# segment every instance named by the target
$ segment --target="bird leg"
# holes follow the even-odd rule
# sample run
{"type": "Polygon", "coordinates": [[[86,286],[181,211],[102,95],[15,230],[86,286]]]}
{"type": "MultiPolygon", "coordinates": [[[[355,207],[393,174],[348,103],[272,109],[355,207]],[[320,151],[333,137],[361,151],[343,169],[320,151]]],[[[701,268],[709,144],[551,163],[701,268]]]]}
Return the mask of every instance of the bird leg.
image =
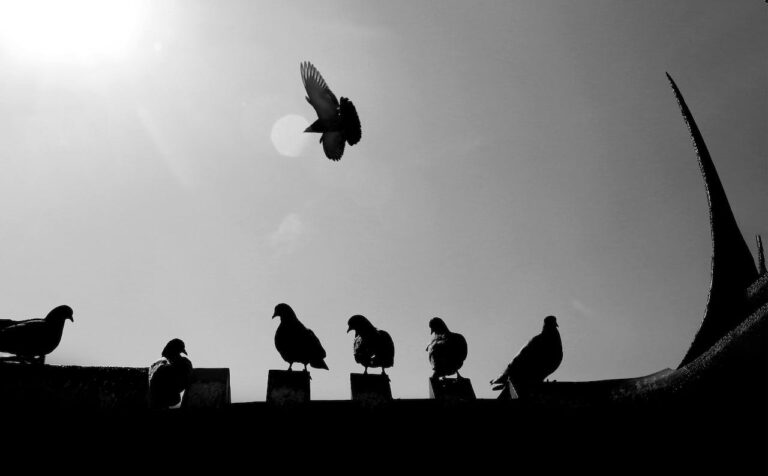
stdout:
{"type": "Polygon", "coordinates": [[[383,366],[381,369],[381,374],[383,375],[387,375],[385,371],[385,369],[383,366]]]}
{"type": "Polygon", "coordinates": [[[365,375],[367,375],[367,371],[368,367],[365,367],[364,374],[365,375]]]}
{"type": "Polygon", "coordinates": [[[463,378],[457,370],[456,375],[457,375],[457,379],[464,379],[464,376],[463,378]]]}
{"type": "Polygon", "coordinates": [[[289,366],[288,371],[292,371],[292,367],[293,363],[289,363],[289,366]]]}
{"type": "Polygon", "coordinates": [[[302,371],[306,372],[308,371],[307,368],[307,364],[305,363],[306,364],[302,364],[304,365],[304,370],[302,371]]]}

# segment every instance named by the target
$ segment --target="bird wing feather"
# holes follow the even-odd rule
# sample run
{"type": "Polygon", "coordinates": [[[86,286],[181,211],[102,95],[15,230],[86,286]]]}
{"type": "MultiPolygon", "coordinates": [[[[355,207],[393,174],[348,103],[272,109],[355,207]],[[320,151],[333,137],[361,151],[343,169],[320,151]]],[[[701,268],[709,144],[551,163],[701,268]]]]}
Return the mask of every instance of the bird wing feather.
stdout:
{"type": "Polygon", "coordinates": [[[307,329],[307,346],[311,356],[311,360],[323,360],[326,356],[326,351],[322,346],[318,338],[311,329],[307,329]]]}
{"type": "Polygon", "coordinates": [[[312,105],[321,121],[328,121],[336,119],[338,113],[339,103],[336,97],[330,89],[318,70],[310,62],[303,62],[300,67],[302,79],[304,85],[307,92],[307,101],[312,105]]]}
{"type": "Polygon", "coordinates": [[[325,154],[330,160],[337,161],[342,157],[345,147],[345,139],[343,133],[338,131],[323,132],[320,140],[323,145],[323,147],[325,154]]]}
{"type": "Polygon", "coordinates": [[[323,145],[324,152],[327,158],[334,161],[340,160],[345,150],[345,139],[343,133],[339,131],[329,131],[322,134],[320,141],[323,145]]]}

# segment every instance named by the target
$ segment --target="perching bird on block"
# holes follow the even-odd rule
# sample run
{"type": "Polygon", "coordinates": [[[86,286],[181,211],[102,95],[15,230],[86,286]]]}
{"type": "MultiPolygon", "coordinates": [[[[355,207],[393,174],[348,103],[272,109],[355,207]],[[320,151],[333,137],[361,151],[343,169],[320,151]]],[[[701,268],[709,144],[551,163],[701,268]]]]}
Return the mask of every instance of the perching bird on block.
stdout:
{"type": "Polygon", "coordinates": [[[394,360],[394,344],[392,338],[386,331],[378,329],[365,317],[361,315],[354,315],[348,321],[348,328],[347,333],[354,330],[355,336],[353,347],[353,353],[355,361],[365,367],[364,374],[367,374],[368,367],[380,367],[383,375],[386,375],[385,369],[393,366],[394,360]]]}
{"type": "Polygon", "coordinates": [[[430,343],[427,348],[429,359],[433,369],[433,377],[444,377],[455,373],[458,378],[463,378],[459,373],[459,369],[461,368],[468,353],[468,347],[465,338],[460,334],[449,331],[448,327],[442,319],[436,317],[429,320],[429,328],[434,335],[430,343]]]}
{"type": "Polygon", "coordinates": [[[60,342],[62,337],[65,319],[73,322],[73,310],[69,306],[63,305],[52,309],[45,318],[24,320],[19,321],[7,319],[0,320],[0,352],[12,354],[22,361],[44,363],[46,356],[56,349],[60,342]]]}
{"type": "Polygon", "coordinates": [[[192,380],[193,367],[186,350],[184,342],[180,339],[176,338],[168,342],[161,353],[162,358],[150,366],[149,375],[150,404],[152,408],[168,408],[178,405],[181,401],[181,393],[189,388],[192,380]]]}
{"type": "Polygon", "coordinates": [[[491,381],[494,390],[504,390],[499,398],[509,398],[509,391],[507,384],[511,383],[517,393],[533,385],[543,382],[545,378],[554,372],[559,366],[563,358],[562,344],[555,316],[547,316],[544,320],[543,328],[540,334],[533,337],[520,351],[499,377],[491,381]]]}
{"type": "Polygon", "coordinates": [[[334,161],[340,160],[343,154],[346,142],[351,146],[357,144],[361,138],[361,124],[355,106],[348,98],[342,97],[340,103],[317,69],[310,62],[303,62],[300,66],[301,75],[307,94],[306,99],[315,109],[318,119],[303,132],[321,133],[320,143],[322,143],[325,154],[328,158],[334,161]]]}
{"type": "Polygon", "coordinates": [[[288,370],[292,370],[292,365],[297,362],[304,365],[304,371],[307,371],[307,364],[315,368],[329,370],[325,362],[326,352],[314,332],[303,325],[298,319],[294,311],[289,305],[282,303],[276,306],[272,317],[280,317],[280,322],[275,335],[275,346],[282,358],[290,364],[288,370]]]}

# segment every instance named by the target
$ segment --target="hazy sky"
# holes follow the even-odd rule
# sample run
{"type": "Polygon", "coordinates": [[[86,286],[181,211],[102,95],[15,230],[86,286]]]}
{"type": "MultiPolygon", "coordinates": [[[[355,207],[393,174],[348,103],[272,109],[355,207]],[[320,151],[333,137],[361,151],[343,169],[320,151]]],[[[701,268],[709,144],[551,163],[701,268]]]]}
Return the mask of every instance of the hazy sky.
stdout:
{"type": "Polygon", "coordinates": [[[429,318],[439,316],[469,340],[469,355],[463,370],[480,397],[495,397],[488,384],[539,329],[546,314],[557,315],[566,356],[552,379],[578,380],[631,377],[678,365],[701,322],[709,288],[711,246],[705,192],[692,145],[664,73],[675,77],[704,135],[743,233],[754,251],[754,234],[768,234],[768,132],[766,6],[763,1],[510,2],[275,2],[179,0],[128,4],[66,2],[67,7],[0,1],[0,260],[1,318],[41,317],[60,303],[74,307],[75,320],[48,361],[56,364],[145,366],[156,360],[169,338],[182,337],[196,367],[230,367],[234,401],[264,400],[268,368],[287,368],[274,347],[273,306],[286,301],[323,342],[330,371],[313,371],[313,398],[349,399],[349,372],[362,370],[352,358],[352,335],[345,334],[347,318],[359,312],[392,334],[396,344],[395,367],[390,371],[394,397],[427,397],[429,318]],[[362,120],[363,137],[337,164],[326,159],[316,137],[289,130],[281,137],[299,153],[298,158],[279,155],[269,136],[276,121],[292,113],[314,121],[300,78],[299,62],[312,61],[336,94],[353,99],[362,120]]]}

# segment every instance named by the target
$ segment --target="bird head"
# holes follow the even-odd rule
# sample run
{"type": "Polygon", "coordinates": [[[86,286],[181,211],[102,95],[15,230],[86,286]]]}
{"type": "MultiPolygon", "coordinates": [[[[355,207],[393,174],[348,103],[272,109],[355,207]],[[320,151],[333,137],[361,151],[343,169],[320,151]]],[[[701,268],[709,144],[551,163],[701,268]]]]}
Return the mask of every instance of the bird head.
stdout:
{"type": "Polygon", "coordinates": [[[296,319],[296,315],[292,308],[288,304],[280,303],[275,308],[272,318],[279,317],[282,319],[296,319]]]}
{"type": "Polygon", "coordinates": [[[555,316],[549,315],[551,316],[547,316],[544,320],[544,329],[552,329],[557,328],[559,327],[556,320],[555,316]]]}
{"type": "Polygon", "coordinates": [[[361,315],[353,315],[348,321],[348,328],[347,333],[353,330],[358,334],[364,333],[374,329],[374,327],[367,318],[361,315]]]}
{"type": "Polygon", "coordinates": [[[174,338],[166,344],[161,354],[164,357],[170,360],[179,356],[183,353],[183,354],[188,355],[187,351],[186,351],[184,342],[180,339],[174,338]]]}
{"type": "Polygon", "coordinates": [[[429,322],[429,326],[431,333],[442,334],[449,332],[448,327],[442,319],[438,317],[433,317],[429,322]]]}
{"type": "Polygon", "coordinates": [[[55,308],[49,312],[45,319],[47,321],[59,321],[63,323],[64,320],[69,320],[73,322],[73,312],[72,308],[66,305],[62,305],[55,308]]]}

